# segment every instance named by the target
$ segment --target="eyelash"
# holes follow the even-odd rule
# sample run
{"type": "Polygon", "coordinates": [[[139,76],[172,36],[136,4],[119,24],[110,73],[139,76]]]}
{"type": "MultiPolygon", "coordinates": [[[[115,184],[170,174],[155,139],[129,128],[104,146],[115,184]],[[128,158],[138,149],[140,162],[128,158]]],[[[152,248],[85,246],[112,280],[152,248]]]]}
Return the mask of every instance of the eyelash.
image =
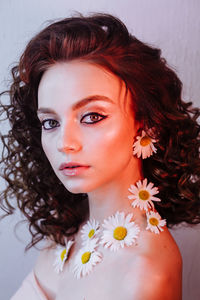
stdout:
{"type": "MultiPolygon", "coordinates": [[[[85,117],[90,116],[96,116],[101,117],[101,119],[93,122],[84,122],[82,123],[89,124],[94,124],[99,122],[106,118],[107,116],[99,114],[100,113],[91,112],[93,113],[89,113],[85,115],[81,118],[81,122],[85,117]]],[[[52,119],[46,119],[42,121],[41,124],[43,129],[46,130],[51,130],[55,128],[55,127],[59,127],[60,126],[56,126],[51,128],[46,129],[44,125],[45,125],[46,122],[48,122],[52,121],[58,123],[56,120],[52,119]]]]}

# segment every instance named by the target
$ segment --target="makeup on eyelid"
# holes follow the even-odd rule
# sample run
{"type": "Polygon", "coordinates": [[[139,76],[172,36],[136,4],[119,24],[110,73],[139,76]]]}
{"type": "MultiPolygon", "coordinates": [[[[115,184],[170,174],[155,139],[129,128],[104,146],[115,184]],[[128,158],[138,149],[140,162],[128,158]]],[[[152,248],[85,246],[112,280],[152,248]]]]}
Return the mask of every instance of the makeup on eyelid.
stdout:
{"type": "Polygon", "coordinates": [[[44,127],[59,126],[49,131],[42,131],[41,140],[43,149],[55,173],[67,190],[73,193],[89,193],[95,191],[101,192],[104,188],[113,190],[113,185],[117,187],[122,184],[122,178],[126,179],[128,173],[132,177],[139,177],[139,171],[132,173],[132,170],[141,170],[137,166],[141,163],[132,156],[132,142],[139,125],[135,122],[133,113],[130,107],[131,99],[130,94],[126,94],[126,87],[121,85],[120,80],[114,75],[106,72],[97,66],[84,62],[74,62],[70,63],[57,64],[53,66],[45,72],[40,82],[38,90],[38,115],[40,115],[40,120],[51,119],[50,124],[46,123],[44,127]],[[90,167],[86,167],[75,166],[66,168],[62,171],[58,170],[60,163],[68,163],[73,161],[90,167]],[[126,95],[126,111],[123,104],[126,95]],[[99,100],[95,100],[95,95],[99,95],[99,100]]]}
{"type": "MultiPolygon", "coordinates": [[[[107,105],[102,103],[101,105],[92,103],[90,101],[90,103],[85,105],[84,109],[80,107],[80,111],[76,113],[80,119],[85,116],[89,114],[105,114],[101,116],[108,116],[107,114],[112,112],[112,108],[110,106],[113,104],[109,105],[111,103],[107,102],[109,104],[107,105]]],[[[45,115],[47,118],[45,119],[50,119],[50,116],[55,117],[55,116],[59,116],[53,109],[52,112],[50,108],[46,108],[47,111],[42,112],[43,108],[39,108],[38,111],[38,117],[40,120],[41,123],[45,118],[45,115]],[[49,113],[48,111],[49,109],[49,113]],[[43,117],[40,117],[41,116],[43,117]]],[[[72,113],[73,115],[73,112],[72,113]]]]}
{"type": "MultiPolygon", "coordinates": [[[[90,125],[98,123],[103,120],[107,118],[107,116],[94,112],[90,112],[92,113],[88,113],[82,116],[81,121],[82,124],[86,124],[90,125]],[[88,121],[82,122],[82,120],[83,120],[87,117],[89,117],[92,116],[100,117],[101,118],[97,120],[93,120],[93,122],[90,118],[91,122],[86,122],[88,121]]],[[[58,121],[50,118],[45,119],[41,120],[41,124],[43,129],[45,130],[49,130],[60,126],[55,126],[51,128],[47,129],[45,129],[44,124],[48,122],[53,121],[58,123],[58,121]]]]}

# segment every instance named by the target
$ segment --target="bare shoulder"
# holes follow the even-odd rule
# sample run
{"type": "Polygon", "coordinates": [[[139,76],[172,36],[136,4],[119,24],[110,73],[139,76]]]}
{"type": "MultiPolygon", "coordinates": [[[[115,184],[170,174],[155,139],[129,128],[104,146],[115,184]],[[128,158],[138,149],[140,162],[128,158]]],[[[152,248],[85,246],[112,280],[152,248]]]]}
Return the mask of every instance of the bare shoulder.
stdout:
{"type": "Polygon", "coordinates": [[[166,227],[165,231],[159,234],[155,234],[148,231],[142,232],[138,241],[137,252],[133,259],[127,281],[132,282],[132,299],[143,300],[181,300],[182,282],[182,260],[180,252],[173,238],[166,227]]]}
{"type": "Polygon", "coordinates": [[[47,242],[44,248],[41,250],[39,255],[36,261],[36,263],[34,267],[34,273],[39,285],[41,286],[42,290],[46,292],[48,296],[48,299],[54,299],[54,297],[56,292],[57,284],[57,277],[55,274],[53,267],[53,263],[55,259],[55,244],[54,246],[52,242],[47,242]]]}
{"type": "Polygon", "coordinates": [[[52,260],[54,255],[54,251],[55,247],[53,243],[47,241],[45,245],[42,250],[41,249],[38,257],[36,261],[36,263],[34,269],[36,275],[43,275],[41,274],[44,270],[44,266],[47,271],[50,271],[48,270],[52,269],[52,260]]]}

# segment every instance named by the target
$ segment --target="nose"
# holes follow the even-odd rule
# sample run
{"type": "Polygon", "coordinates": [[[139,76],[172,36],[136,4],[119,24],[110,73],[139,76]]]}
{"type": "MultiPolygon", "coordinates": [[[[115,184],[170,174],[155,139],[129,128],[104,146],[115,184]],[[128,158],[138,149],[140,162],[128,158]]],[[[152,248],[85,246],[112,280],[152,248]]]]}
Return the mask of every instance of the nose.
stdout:
{"type": "Polygon", "coordinates": [[[62,129],[60,130],[60,134],[58,138],[57,144],[57,148],[59,152],[71,153],[72,152],[79,152],[82,148],[82,146],[80,134],[78,129],[71,125],[72,126],[66,126],[62,129]]]}

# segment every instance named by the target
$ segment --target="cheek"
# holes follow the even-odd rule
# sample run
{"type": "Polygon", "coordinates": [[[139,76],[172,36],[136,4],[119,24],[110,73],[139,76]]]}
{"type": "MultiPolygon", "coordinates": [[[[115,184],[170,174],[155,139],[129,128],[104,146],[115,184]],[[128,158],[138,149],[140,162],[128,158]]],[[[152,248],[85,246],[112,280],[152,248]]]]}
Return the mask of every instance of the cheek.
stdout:
{"type": "Polygon", "coordinates": [[[119,159],[124,161],[127,155],[127,159],[132,153],[132,147],[133,135],[127,127],[122,124],[120,126],[116,126],[116,121],[114,124],[106,128],[101,130],[98,134],[93,134],[91,133],[89,142],[87,144],[87,149],[88,153],[92,153],[93,157],[102,162],[107,161],[114,161],[119,159]]]}
{"type": "Polygon", "coordinates": [[[48,137],[43,138],[45,137],[42,135],[41,140],[42,147],[45,154],[47,158],[50,162],[51,163],[55,153],[54,148],[54,143],[52,143],[52,138],[51,141],[48,139],[48,137]]]}
{"type": "Polygon", "coordinates": [[[48,151],[47,142],[46,140],[43,136],[43,134],[41,137],[41,142],[43,150],[47,156],[47,149],[48,151]]]}

